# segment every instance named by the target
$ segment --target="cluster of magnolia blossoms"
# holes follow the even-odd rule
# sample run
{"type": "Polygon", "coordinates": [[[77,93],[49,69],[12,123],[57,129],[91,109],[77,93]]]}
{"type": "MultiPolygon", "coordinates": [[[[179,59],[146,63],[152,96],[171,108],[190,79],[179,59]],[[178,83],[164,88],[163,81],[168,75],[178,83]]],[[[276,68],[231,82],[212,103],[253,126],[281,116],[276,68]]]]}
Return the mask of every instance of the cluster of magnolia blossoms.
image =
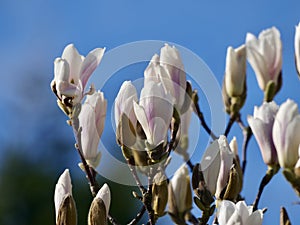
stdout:
{"type": "Polygon", "coordinates": [[[93,50],[85,57],[79,54],[73,44],[66,46],[61,57],[54,60],[54,78],[51,83],[51,87],[57,98],[58,105],[69,118],[69,124],[73,126],[78,147],[90,167],[95,168],[97,167],[100,161],[101,154],[98,150],[98,146],[101,135],[104,128],[104,124],[106,113],[107,102],[102,92],[96,91],[92,84],[90,88],[86,93],[86,87],[88,80],[101,61],[105,49],[101,48],[97,48],[93,50]],[[84,97],[86,97],[84,103],[82,103],[84,97]]]}
{"type": "Polygon", "coordinates": [[[300,174],[299,172],[300,168],[299,152],[300,148],[300,116],[297,104],[289,99],[279,107],[275,102],[265,102],[259,107],[255,107],[253,116],[248,116],[248,122],[258,143],[264,162],[271,168],[275,168],[280,167],[284,169],[283,173],[293,186],[298,195],[300,194],[300,186],[299,188],[300,174]]]}
{"type": "MultiPolygon", "coordinates": [[[[177,49],[166,44],[161,50],[160,56],[154,55],[144,73],[144,86],[141,91],[139,99],[136,89],[130,81],[125,81],[122,85],[115,101],[115,119],[117,130],[117,138],[118,142],[122,148],[124,156],[132,164],[141,167],[149,166],[160,162],[168,157],[170,153],[170,143],[175,141],[177,134],[179,140],[176,141],[176,145],[180,140],[179,129],[180,119],[189,110],[191,102],[191,97],[188,92],[191,88],[189,83],[186,81],[186,77],[179,53],[177,49]],[[171,138],[168,138],[168,132],[171,126],[171,138]]],[[[188,130],[182,126],[183,130],[188,130]]]]}

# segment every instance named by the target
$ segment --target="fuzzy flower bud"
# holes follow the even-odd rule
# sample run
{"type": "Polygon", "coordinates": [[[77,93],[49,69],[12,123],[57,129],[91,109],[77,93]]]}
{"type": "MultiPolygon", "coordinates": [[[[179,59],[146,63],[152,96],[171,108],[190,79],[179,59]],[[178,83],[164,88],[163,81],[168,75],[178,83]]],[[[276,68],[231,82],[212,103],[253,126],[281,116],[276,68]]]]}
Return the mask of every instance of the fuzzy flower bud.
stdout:
{"type": "Polygon", "coordinates": [[[225,75],[223,83],[223,97],[225,104],[227,113],[232,114],[238,113],[245,101],[246,97],[246,49],[245,44],[236,49],[231,48],[233,47],[228,47],[227,51],[225,75]]]}
{"type": "Polygon", "coordinates": [[[68,169],[66,169],[59,178],[57,183],[55,187],[54,201],[55,205],[56,217],[56,224],[58,225],[65,224],[72,225],[76,225],[77,223],[77,214],[76,209],[75,202],[72,196],[72,186],[71,181],[70,174],[68,169]]]}
{"type": "Polygon", "coordinates": [[[188,212],[192,207],[192,197],[190,183],[190,179],[186,165],[182,165],[175,173],[169,184],[169,197],[168,199],[169,213],[174,216],[178,216],[182,219],[184,218],[184,214],[188,212]]]}
{"type": "Polygon", "coordinates": [[[92,202],[90,208],[88,218],[88,225],[108,225],[107,221],[110,205],[111,199],[111,195],[109,187],[107,184],[104,184],[100,190],[98,192],[96,196],[92,202]]]}

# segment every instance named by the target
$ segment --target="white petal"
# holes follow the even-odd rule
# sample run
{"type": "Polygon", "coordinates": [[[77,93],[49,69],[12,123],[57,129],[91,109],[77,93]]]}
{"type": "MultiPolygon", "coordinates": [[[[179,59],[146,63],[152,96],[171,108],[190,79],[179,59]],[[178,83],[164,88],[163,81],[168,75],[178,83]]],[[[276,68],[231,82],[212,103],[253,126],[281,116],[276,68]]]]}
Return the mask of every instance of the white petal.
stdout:
{"type": "Polygon", "coordinates": [[[88,53],[82,64],[81,70],[80,73],[80,80],[82,81],[83,89],[84,89],[87,82],[89,78],[94,71],[97,67],[101,61],[102,58],[105,51],[105,48],[97,48],[88,53]]]}
{"type": "Polygon", "coordinates": [[[149,127],[148,119],[145,112],[145,109],[141,106],[135,102],[133,103],[134,109],[134,111],[137,119],[141,125],[146,136],[148,141],[151,143],[153,142],[152,138],[152,134],[149,127]]]}
{"type": "Polygon", "coordinates": [[[221,203],[218,213],[218,219],[219,225],[227,225],[227,223],[232,215],[233,215],[236,209],[235,208],[235,204],[232,202],[227,200],[223,200],[221,203]]]}
{"type": "Polygon", "coordinates": [[[106,210],[107,215],[108,215],[110,207],[111,199],[111,194],[109,186],[105,183],[102,187],[98,192],[95,198],[99,198],[103,200],[104,204],[105,204],[106,210]]]}
{"type": "Polygon", "coordinates": [[[64,59],[69,63],[70,71],[70,78],[74,80],[75,84],[78,84],[79,76],[80,71],[82,62],[82,58],[73,44],[68,44],[70,45],[66,46],[64,50],[62,55],[62,59],[64,59]]]}
{"type": "Polygon", "coordinates": [[[72,186],[71,181],[70,174],[68,169],[66,169],[61,175],[59,178],[57,183],[55,187],[54,202],[55,203],[56,217],[58,216],[58,211],[62,202],[62,201],[68,194],[72,195],[72,186]]]}

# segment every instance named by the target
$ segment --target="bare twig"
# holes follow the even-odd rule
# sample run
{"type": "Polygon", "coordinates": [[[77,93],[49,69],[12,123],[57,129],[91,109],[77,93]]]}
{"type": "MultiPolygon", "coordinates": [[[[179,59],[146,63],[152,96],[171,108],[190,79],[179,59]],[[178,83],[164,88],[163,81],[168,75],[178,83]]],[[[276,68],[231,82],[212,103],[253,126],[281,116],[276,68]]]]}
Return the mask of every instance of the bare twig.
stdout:
{"type": "Polygon", "coordinates": [[[144,204],[136,216],[132,221],[127,224],[130,225],[134,225],[138,223],[144,214],[146,210],[146,208],[144,204]]]}

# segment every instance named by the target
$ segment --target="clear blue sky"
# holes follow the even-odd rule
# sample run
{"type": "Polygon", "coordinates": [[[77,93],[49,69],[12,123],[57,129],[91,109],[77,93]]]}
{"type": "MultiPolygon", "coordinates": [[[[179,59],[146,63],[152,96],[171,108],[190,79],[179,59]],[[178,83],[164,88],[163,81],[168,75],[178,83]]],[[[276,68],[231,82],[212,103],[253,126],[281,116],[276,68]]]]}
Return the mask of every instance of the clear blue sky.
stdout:
{"type": "MultiPolygon", "coordinates": [[[[178,44],[191,50],[205,61],[221,84],[224,69],[226,50],[229,45],[236,47],[244,43],[246,33],[250,32],[256,35],[263,29],[275,26],[280,30],[283,43],[283,88],[275,99],[280,105],[288,96],[300,104],[299,81],[296,74],[294,63],[294,38],[295,26],[300,22],[300,2],[296,1],[246,1],[199,1],[194,0],[184,1],[150,1],[138,0],[100,1],[92,0],[84,1],[76,0],[52,1],[30,0],[26,1],[14,0],[1,0],[0,5],[0,60],[2,77],[0,96],[2,103],[0,107],[0,114],[3,119],[0,131],[0,142],[7,143],[12,140],[13,135],[18,135],[20,141],[33,141],[37,127],[31,124],[35,114],[38,110],[34,110],[35,103],[51,96],[49,84],[53,76],[53,60],[60,55],[65,45],[73,42],[83,55],[95,47],[106,47],[108,51],[120,45],[135,41],[146,40],[161,40],[178,44]],[[41,76],[45,76],[49,82],[31,97],[26,96],[26,89],[34,87],[38,80],[33,80],[29,73],[37,73],[41,76]],[[20,130],[20,120],[23,125],[20,130]]],[[[300,220],[300,206],[291,204],[299,200],[280,172],[266,189],[261,200],[260,207],[267,207],[268,211],[265,216],[264,224],[279,224],[279,210],[281,205],[286,207],[294,224],[300,220]]],[[[252,138],[249,148],[249,158],[243,195],[249,203],[253,201],[260,181],[266,169],[260,156],[256,141],[252,138]]],[[[248,65],[248,97],[245,106],[242,111],[244,118],[253,111],[253,106],[260,104],[263,94],[259,91],[252,69],[248,65]]],[[[54,97],[51,102],[43,103],[52,110],[56,107],[54,97]]],[[[231,135],[239,131],[235,126],[231,135]]],[[[207,138],[205,132],[201,131],[202,137],[207,138]]],[[[123,77],[119,77],[119,83],[123,82],[123,77]]],[[[108,92],[113,97],[116,93],[108,92]]],[[[238,142],[243,141],[239,135],[238,142]]]]}

